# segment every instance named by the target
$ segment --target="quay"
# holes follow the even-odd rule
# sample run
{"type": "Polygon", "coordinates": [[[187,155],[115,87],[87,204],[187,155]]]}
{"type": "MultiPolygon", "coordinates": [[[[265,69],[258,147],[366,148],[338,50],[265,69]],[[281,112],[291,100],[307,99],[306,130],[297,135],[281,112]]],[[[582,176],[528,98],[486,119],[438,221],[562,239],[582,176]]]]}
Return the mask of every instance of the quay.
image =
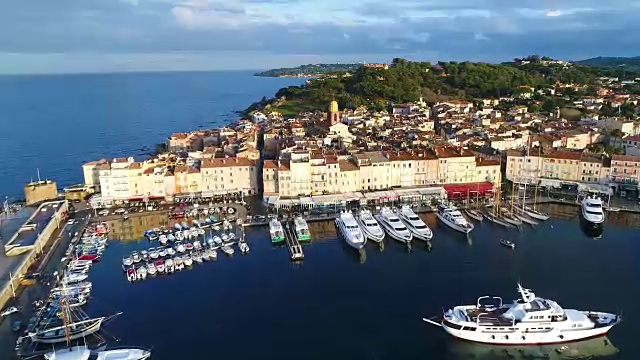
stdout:
{"type": "Polygon", "coordinates": [[[43,203],[31,214],[4,245],[4,253],[0,255],[0,308],[4,308],[7,303],[15,296],[22,280],[32,266],[37,262],[41,260],[41,256],[47,246],[52,245],[52,239],[57,240],[56,231],[64,227],[67,216],[68,206],[67,201],[53,201],[43,203]]]}
{"type": "Polygon", "coordinates": [[[287,220],[283,225],[284,232],[285,238],[285,243],[289,251],[290,257],[292,261],[304,260],[304,253],[301,245],[295,233],[293,220],[287,220]]]}

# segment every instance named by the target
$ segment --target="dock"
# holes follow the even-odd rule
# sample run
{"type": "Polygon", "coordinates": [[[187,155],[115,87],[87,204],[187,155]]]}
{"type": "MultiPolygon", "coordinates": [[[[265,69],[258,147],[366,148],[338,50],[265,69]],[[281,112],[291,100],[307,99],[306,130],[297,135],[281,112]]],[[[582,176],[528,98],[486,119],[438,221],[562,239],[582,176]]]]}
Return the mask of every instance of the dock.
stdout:
{"type": "Polygon", "coordinates": [[[301,246],[294,231],[294,226],[293,221],[287,221],[283,223],[283,227],[285,238],[285,243],[289,251],[290,257],[292,261],[304,260],[304,254],[301,246]]]}

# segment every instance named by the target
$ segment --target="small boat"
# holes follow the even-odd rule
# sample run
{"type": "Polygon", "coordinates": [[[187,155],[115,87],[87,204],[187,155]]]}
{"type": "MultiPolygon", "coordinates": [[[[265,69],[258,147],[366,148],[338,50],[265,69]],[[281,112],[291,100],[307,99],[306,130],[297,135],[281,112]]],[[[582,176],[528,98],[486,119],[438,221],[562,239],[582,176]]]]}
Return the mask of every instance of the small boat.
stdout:
{"type": "Polygon", "coordinates": [[[172,247],[167,247],[166,249],[166,253],[168,256],[172,256],[176,254],[176,250],[172,247]]]}
{"type": "Polygon", "coordinates": [[[77,257],[76,260],[82,260],[99,261],[100,259],[100,255],[96,254],[84,254],[77,257]]]}
{"type": "Polygon", "coordinates": [[[19,331],[21,329],[22,325],[21,321],[15,321],[12,325],[12,330],[14,333],[19,331]]]}
{"type": "Polygon", "coordinates": [[[133,282],[137,280],[137,276],[136,271],[133,267],[129,268],[128,268],[126,273],[127,275],[127,279],[129,282],[133,282]]]}
{"type": "Polygon", "coordinates": [[[0,313],[0,316],[4,317],[10,315],[19,311],[19,310],[17,307],[13,306],[11,306],[0,313]]]}
{"type": "Polygon", "coordinates": [[[193,220],[192,222],[192,226],[195,227],[200,227],[200,222],[197,220],[193,220]]]}
{"type": "Polygon", "coordinates": [[[525,206],[524,208],[516,207],[516,211],[519,212],[523,213],[534,219],[538,220],[545,221],[549,219],[549,215],[548,215],[544,213],[525,206]]]}
{"type": "Polygon", "coordinates": [[[164,273],[165,269],[165,264],[163,260],[159,260],[155,262],[155,266],[158,273],[164,273]]]}
{"type": "Polygon", "coordinates": [[[142,280],[146,279],[147,275],[147,269],[145,265],[141,266],[136,269],[136,273],[138,280],[142,280]]]}
{"type": "Polygon", "coordinates": [[[226,241],[229,240],[229,235],[225,233],[223,233],[221,237],[222,241],[226,241]]]}
{"type": "Polygon", "coordinates": [[[78,346],[52,351],[44,354],[44,359],[49,360],[102,360],[147,360],[151,355],[151,351],[146,349],[133,347],[127,348],[104,349],[92,350],[88,349],[86,346],[78,346]]]}
{"type": "Polygon", "coordinates": [[[133,264],[133,261],[131,257],[129,256],[125,256],[124,258],[123,256],[122,264],[125,266],[129,266],[133,264]]]}
{"type": "Polygon", "coordinates": [[[231,255],[235,252],[234,251],[232,247],[228,245],[225,245],[221,247],[221,250],[227,255],[231,255]]]}
{"type": "Polygon", "coordinates": [[[606,211],[611,212],[618,212],[622,209],[615,207],[608,207],[607,206],[606,211]]]}
{"type": "Polygon", "coordinates": [[[199,235],[200,236],[205,234],[205,230],[201,228],[200,227],[197,231],[197,235],[199,235]]]}
{"type": "Polygon", "coordinates": [[[159,248],[158,252],[159,256],[159,257],[163,257],[167,256],[167,252],[166,248],[159,248]]]}
{"type": "Polygon", "coordinates": [[[497,216],[492,213],[488,212],[487,212],[483,214],[488,220],[496,224],[500,225],[510,228],[513,226],[511,224],[505,221],[500,217],[497,216]]]}
{"type": "Polygon", "coordinates": [[[247,243],[243,241],[239,243],[239,248],[241,252],[241,253],[245,254],[249,252],[250,249],[247,243]]]}
{"type": "Polygon", "coordinates": [[[189,254],[186,254],[182,256],[182,259],[185,266],[191,266],[193,263],[193,261],[189,254]]]}
{"type": "Polygon", "coordinates": [[[184,264],[183,259],[179,256],[178,256],[174,258],[174,262],[175,268],[176,271],[180,271],[184,269],[184,264]]]}
{"type": "Polygon", "coordinates": [[[165,269],[166,273],[173,273],[175,269],[174,266],[174,261],[170,258],[165,260],[165,269]]]}
{"type": "Polygon", "coordinates": [[[167,237],[168,242],[174,242],[176,239],[174,235],[172,234],[168,234],[167,237]]]}
{"type": "Polygon", "coordinates": [[[504,208],[503,208],[501,212],[502,219],[510,224],[515,226],[518,227],[522,225],[522,221],[513,214],[508,210],[504,208]]]}
{"type": "Polygon", "coordinates": [[[220,231],[220,229],[221,229],[219,225],[214,225],[213,228],[214,231],[220,231]]]}
{"type": "Polygon", "coordinates": [[[229,233],[228,236],[229,240],[234,240],[236,236],[235,233],[231,232],[233,233],[229,233]]]}
{"type": "Polygon", "coordinates": [[[149,262],[147,265],[147,271],[149,275],[155,275],[157,271],[155,264],[153,262],[149,262]]]}
{"type": "Polygon", "coordinates": [[[190,228],[186,222],[182,222],[181,225],[182,230],[186,230],[190,229],[190,228]]]}
{"type": "Polygon", "coordinates": [[[283,228],[281,223],[277,218],[273,218],[269,223],[269,229],[271,240],[272,243],[277,244],[282,243],[286,240],[285,239],[283,228]]]}
{"type": "Polygon", "coordinates": [[[195,252],[191,254],[193,261],[197,262],[198,263],[203,263],[202,256],[199,252],[195,252]]]}
{"type": "Polygon", "coordinates": [[[88,277],[89,276],[85,273],[69,273],[64,276],[60,281],[64,284],[72,284],[81,282],[87,279],[88,277]]]}
{"type": "Polygon", "coordinates": [[[131,255],[132,258],[134,263],[137,263],[141,261],[141,257],[139,253],[137,251],[133,251],[131,255]]]}
{"type": "Polygon", "coordinates": [[[140,254],[142,261],[148,261],[149,257],[148,251],[146,250],[142,250],[140,253],[140,254]]]}
{"type": "Polygon", "coordinates": [[[194,249],[194,245],[192,243],[188,242],[187,243],[185,247],[187,251],[190,251],[194,249]]]}
{"type": "Polygon", "coordinates": [[[168,241],[168,237],[165,235],[161,235],[158,240],[161,245],[166,245],[167,241],[168,241]]]}
{"type": "Polygon", "coordinates": [[[210,248],[209,251],[211,260],[216,260],[217,258],[217,253],[216,249],[212,248],[210,248]]]}
{"type": "Polygon", "coordinates": [[[184,244],[182,243],[177,243],[175,249],[178,253],[184,253],[186,249],[184,244]]]}
{"type": "Polygon", "coordinates": [[[500,242],[500,244],[505,245],[503,246],[509,247],[513,249],[515,248],[515,244],[514,243],[510,241],[505,239],[501,239],[500,242]]]}
{"type": "Polygon", "coordinates": [[[216,245],[221,245],[222,243],[222,239],[220,237],[216,236],[214,236],[213,240],[216,245]]]}
{"type": "Polygon", "coordinates": [[[438,204],[437,209],[436,215],[440,221],[442,221],[444,224],[457,231],[467,234],[474,229],[474,224],[467,222],[467,221],[456,207],[450,204],[448,205],[440,203],[442,204],[438,204]]]}
{"type": "Polygon", "coordinates": [[[182,228],[180,224],[179,223],[175,223],[177,224],[174,224],[174,228],[176,231],[180,231],[182,228]]]}
{"type": "Polygon", "coordinates": [[[479,212],[475,210],[471,209],[465,209],[464,212],[471,218],[477,221],[483,222],[483,215],[479,212]]]}
{"type": "Polygon", "coordinates": [[[210,249],[204,249],[201,256],[203,261],[209,261],[211,259],[210,256],[210,249]]]}
{"type": "Polygon", "coordinates": [[[199,240],[195,240],[197,241],[194,241],[193,246],[194,249],[198,250],[202,248],[201,242],[199,240]]]}
{"type": "Polygon", "coordinates": [[[159,256],[159,252],[155,248],[151,248],[150,250],[149,248],[149,257],[152,259],[157,259],[159,256]]]}
{"type": "Polygon", "coordinates": [[[207,245],[212,246],[216,243],[214,241],[213,238],[208,238],[206,241],[207,245]]]}

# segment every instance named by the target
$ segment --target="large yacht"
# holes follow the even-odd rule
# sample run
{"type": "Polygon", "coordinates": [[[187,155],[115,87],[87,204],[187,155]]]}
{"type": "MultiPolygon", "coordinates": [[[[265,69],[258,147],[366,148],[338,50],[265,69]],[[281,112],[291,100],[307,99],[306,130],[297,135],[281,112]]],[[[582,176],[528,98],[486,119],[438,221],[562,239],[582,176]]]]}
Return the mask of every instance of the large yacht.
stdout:
{"type": "Polygon", "coordinates": [[[369,210],[365,209],[360,211],[359,215],[356,219],[363,233],[368,239],[372,241],[379,242],[383,241],[385,235],[384,231],[373,216],[369,210]]]}
{"type": "Polygon", "coordinates": [[[387,207],[383,207],[375,217],[375,218],[389,236],[401,242],[410,243],[413,237],[412,234],[393,211],[387,207]]]}
{"type": "Polygon", "coordinates": [[[338,218],[335,221],[338,230],[347,243],[352,247],[358,249],[362,249],[365,245],[367,240],[354,217],[351,212],[342,212],[338,218]]]}
{"type": "Polygon", "coordinates": [[[468,222],[460,212],[455,206],[451,205],[438,204],[436,214],[439,219],[448,226],[453,229],[467,234],[474,229],[474,225],[468,222]]]}
{"type": "Polygon", "coordinates": [[[423,240],[428,241],[434,236],[431,230],[421,218],[413,212],[413,210],[409,206],[405,205],[397,212],[398,216],[401,220],[413,234],[414,237],[423,240]]]}
{"type": "Polygon", "coordinates": [[[584,199],[581,204],[581,214],[583,219],[593,228],[601,227],[604,221],[605,216],[604,211],[602,204],[602,201],[599,197],[593,196],[584,199]]]}
{"type": "Polygon", "coordinates": [[[67,348],[54,351],[45,354],[44,357],[47,360],[143,360],[148,359],[151,355],[151,351],[146,349],[134,347],[126,348],[120,348],[100,350],[96,350],[92,351],[85,346],[74,346],[76,347],[67,348]]]}
{"type": "Polygon", "coordinates": [[[541,345],[576,341],[605,335],[610,329],[621,321],[620,316],[610,313],[591,311],[581,311],[570,309],[564,309],[554,301],[538,297],[529,289],[524,288],[518,283],[518,291],[521,297],[510,304],[503,304],[501,297],[482,296],[478,299],[475,305],[457,306],[445,312],[441,323],[427,318],[422,320],[441,327],[448,333],[455,337],[475,342],[502,345],[541,345]]]}
{"type": "Polygon", "coordinates": [[[269,223],[269,227],[270,235],[272,243],[278,244],[284,242],[285,238],[282,225],[278,219],[276,218],[272,218],[269,223]]]}

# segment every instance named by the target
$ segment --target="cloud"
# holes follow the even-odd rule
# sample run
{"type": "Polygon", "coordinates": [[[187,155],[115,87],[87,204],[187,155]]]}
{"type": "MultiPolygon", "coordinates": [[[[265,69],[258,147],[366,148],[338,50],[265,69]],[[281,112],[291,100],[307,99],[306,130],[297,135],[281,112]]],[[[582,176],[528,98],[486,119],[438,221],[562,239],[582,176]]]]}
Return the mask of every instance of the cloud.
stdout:
{"type": "MultiPolygon", "coordinates": [[[[129,55],[138,64],[147,64],[135,54],[169,54],[156,58],[169,69],[176,64],[171,54],[180,53],[199,60],[179,62],[199,67],[200,54],[208,54],[212,68],[224,63],[215,54],[250,54],[257,67],[263,67],[261,59],[296,54],[311,54],[348,59],[358,54],[375,54],[381,58],[391,58],[403,54],[433,60],[462,59],[498,61],[534,53],[568,59],[602,55],[633,55],[638,46],[635,35],[640,29],[640,5],[627,0],[556,0],[552,1],[522,0],[515,2],[510,0],[397,0],[391,3],[384,0],[190,0],[60,0],[45,2],[35,7],[22,0],[6,0],[0,13],[0,32],[12,35],[0,37],[0,60],[14,71],[22,66],[12,54],[25,55],[29,60],[40,55],[44,64],[55,54],[66,54],[68,59],[79,58],[89,61],[89,57],[80,54],[93,54],[96,63],[129,55]],[[496,45],[488,48],[486,41],[496,45]]],[[[56,57],[51,67],[63,61],[56,57]]]]}

